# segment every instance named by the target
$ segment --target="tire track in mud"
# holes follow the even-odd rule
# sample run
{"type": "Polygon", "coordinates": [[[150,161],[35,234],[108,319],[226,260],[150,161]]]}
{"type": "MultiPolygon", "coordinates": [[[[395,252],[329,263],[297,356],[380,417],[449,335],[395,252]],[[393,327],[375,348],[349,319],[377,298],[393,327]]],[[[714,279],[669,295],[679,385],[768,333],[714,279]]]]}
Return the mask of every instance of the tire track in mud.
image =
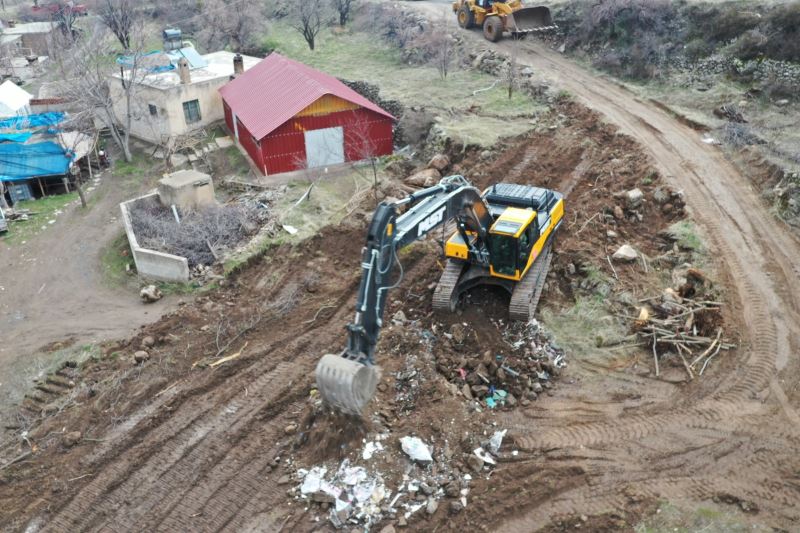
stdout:
{"type": "MultiPolygon", "coordinates": [[[[234,518],[240,506],[268,483],[264,473],[276,453],[283,426],[280,421],[287,406],[298,399],[304,389],[295,387],[311,375],[320,350],[327,349],[334,334],[339,342],[339,327],[332,331],[328,324],[332,322],[343,323],[350,310],[346,304],[353,296],[358,280],[353,280],[340,290],[335,302],[336,311],[325,319],[301,324],[300,331],[288,332],[250,356],[246,367],[203,382],[185,384],[191,388],[177,395],[171,404],[158,400],[153,403],[168,407],[167,411],[143,407],[142,412],[157,412],[153,417],[139,416],[138,422],[87,460],[90,467],[99,469],[97,477],[86,486],[52,518],[45,531],[95,531],[114,526],[127,530],[185,531],[190,522],[194,531],[217,531],[234,518]]],[[[264,493],[278,503],[278,491],[264,493]]]]}
{"type": "MultiPolygon", "coordinates": [[[[253,382],[248,383],[232,401],[221,404],[210,414],[206,413],[181,428],[176,435],[162,444],[162,433],[172,433],[172,423],[168,422],[155,431],[157,438],[132,460],[129,453],[103,468],[102,475],[88,485],[58,516],[54,517],[46,531],[81,531],[100,530],[112,523],[126,530],[132,530],[153,525],[147,519],[152,511],[160,512],[167,511],[194,485],[200,482],[208,464],[217,464],[230,449],[230,441],[250,431],[258,416],[277,404],[279,399],[290,391],[293,383],[304,377],[305,367],[283,362],[253,382]]],[[[169,420],[180,419],[182,412],[175,415],[169,420]]],[[[188,406],[188,413],[194,412],[193,406],[188,406]]]]}

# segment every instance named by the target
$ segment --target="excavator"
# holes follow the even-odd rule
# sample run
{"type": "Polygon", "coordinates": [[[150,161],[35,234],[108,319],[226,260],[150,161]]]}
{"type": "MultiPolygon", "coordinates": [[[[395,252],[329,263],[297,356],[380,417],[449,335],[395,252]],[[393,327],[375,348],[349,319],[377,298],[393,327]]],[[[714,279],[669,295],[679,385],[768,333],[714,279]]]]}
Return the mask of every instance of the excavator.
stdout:
{"type": "Polygon", "coordinates": [[[477,26],[483,28],[484,37],[491,42],[498,42],[505,31],[516,38],[522,38],[530,33],[548,31],[556,28],[553,22],[549,8],[543,6],[525,7],[521,0],[455,0],[452,5],[453,10],[456,14],[459,25],[466,30],[477,26]]]}
{"type": "Polygon", "coordinates": [[[509,311],[511,319],[527,321],[532,318],[542,291],[550,263],[552,242],[561,224],[564,211],[563,194],[539,187],[504,183],[492,185],[481,193],[461,175],[444,177],[437,185],[413,193],[399,201],[379,203],[368,228],[366,243],[362,251],[362,275],[359,287],[354,321],[347,326],[347,344],[341,353],[323,355],[316,368],[316,380],[320,395],[327,404],[343,413],[360,415],[374,395],[379,379],[379,372],[374,357],[389,291],[401,284],[404,274],[398,251],[424,237],[437,228],[452,222],[456,229],[444,246],[446,264],[433,296],[433,308],[453,312],[463,292],[482,284],[491,284],[504,288],[511,295],[509,311]]]}

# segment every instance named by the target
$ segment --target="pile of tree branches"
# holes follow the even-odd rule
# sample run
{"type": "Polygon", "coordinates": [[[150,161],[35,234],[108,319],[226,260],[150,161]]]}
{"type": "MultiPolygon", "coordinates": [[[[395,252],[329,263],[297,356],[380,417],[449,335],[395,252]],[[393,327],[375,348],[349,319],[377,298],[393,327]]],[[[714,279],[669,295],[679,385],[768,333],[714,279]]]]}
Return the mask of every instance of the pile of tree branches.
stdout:
{"type": "Polygon", "coordinates": [[[186,257],[191,268],[199,264],[208,265],[217,262],[224,251],[232,249],[259,229],[261,217],[257,208],[242,204],[209,206],[193,211],[179,212],[179,223],[171,209],[162,205],[156,199],[146,199],[134,204],[131,209],[131,222],[139,245],[145,248],[186,257]]]}
{"type": "Polygon", "coordinates": [[[666,289],[661,296],[648,299],[649,305],[641,308],[634,327],[638,335],[651,347],[654,359],[656,375],[659,375],[659,358],[671,352],[679,357],[690,379],[703,374],[711,360],[722,350],[732,349],[736,346],[723,339],[722,319],[720,312],[722,303],[711,300],[682,297],[672,289],[666,289]]]}

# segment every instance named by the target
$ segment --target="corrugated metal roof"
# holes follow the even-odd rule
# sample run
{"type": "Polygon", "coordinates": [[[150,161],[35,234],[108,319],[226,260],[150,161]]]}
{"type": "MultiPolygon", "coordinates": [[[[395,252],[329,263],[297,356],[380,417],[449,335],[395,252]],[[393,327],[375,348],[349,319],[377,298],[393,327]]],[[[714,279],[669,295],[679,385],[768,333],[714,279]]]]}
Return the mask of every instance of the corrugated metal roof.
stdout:
{"type": "Polygon", "coordinates": [[[387,117],[394,119],[392,115],[345,85],[334,77],[282,56],[277,53],[273,53],[220,89],[223,98],[237,116],[254,137],[261,139],[324,95],[331,94],[387,117]]]}

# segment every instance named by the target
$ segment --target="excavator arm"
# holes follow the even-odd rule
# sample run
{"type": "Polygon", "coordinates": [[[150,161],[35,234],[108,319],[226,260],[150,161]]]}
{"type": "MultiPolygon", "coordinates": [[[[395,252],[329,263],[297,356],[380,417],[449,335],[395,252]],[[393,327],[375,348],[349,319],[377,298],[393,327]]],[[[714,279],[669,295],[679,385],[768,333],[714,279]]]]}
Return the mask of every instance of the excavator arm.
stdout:
{"type": "Polygon", "coordinates": [[[383,323],[383,316],[389,291],[402,281],[403,271],[398,256],[400,250],[451,220],[455,221],[457,229],[468,243],[467,232],[479,235],[470,249],[471,260],[481,264],[488,264],[487,233],[492,221],[488,208],[478,190],[470,185],[463,176],[450,176],[435,186],[416,192],[397,202],[380,204],[374,214],[368,230],[366,243],[362,252],[362,274],[356,305],[355,320],[347,326],[347,346],[341,354],[327,354],[319,362],[316,371],[318,388],[324,400],[341,411],[353,414],[360,414],[374,394],[379,378],[373,355],[383,323]],[[399,210],[404,207],[406,212],[399,214],[399,210]]]}

